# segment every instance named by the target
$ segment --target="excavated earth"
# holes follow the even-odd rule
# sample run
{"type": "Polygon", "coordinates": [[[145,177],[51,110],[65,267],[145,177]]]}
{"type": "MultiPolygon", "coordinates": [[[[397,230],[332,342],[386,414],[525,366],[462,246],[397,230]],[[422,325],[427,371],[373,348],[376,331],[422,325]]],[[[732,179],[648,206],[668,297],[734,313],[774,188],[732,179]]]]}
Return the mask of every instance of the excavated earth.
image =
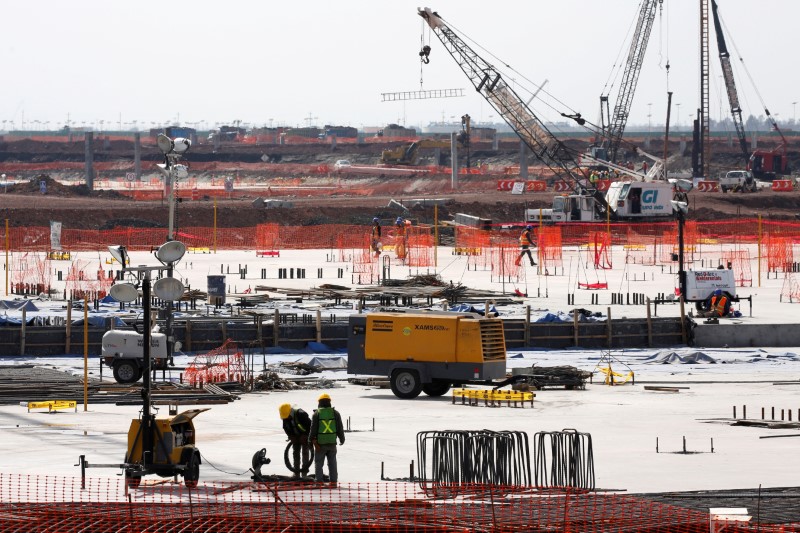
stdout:
{"type": "MultiPolygon", "coordinates": [[[[285,163],[300,165],[330,165],[338,159],[348,159],[355,165],[376,165],[382,150],[401,143],[338,145],[334,150],[327,144],[292,146],[231,144],[214,151],[207,144],[194,147],[187,158],[191,176],[199,182],[233,175],[259,186],[251,193],[241,188],[233,199],[216,199],[218,227],[246,227],[273,221],[285,225],[368,224],[375,215],[388,220],[404,212],[390,203],[392,199],[409,207],[408,217],[423,223],[434,222],[433,203],[419,200],[441,199],[438,217],[443,221],[461,212],[503,223],[522,222],[524,207],[549,207],[556,192],[515,194],[497,190],[498,179],[513,179],[514,175],[473,175],[460,177],[457,189],[453,189],[449,174],[419,174],[412,176],[362,175],[347,171],[308,175],[300,171],[287,175],[285,163]],[[289,201],[293,207],[263,208],[256,198],[289,201]]],[[[117,226],[166,227],[169,213],[164,201],[135,201],[113,191],[89,191],[85,185],[63,185],[83,179],[84,143],[22,141],[0,142],[0,171],[15,179],[36,179],[32,182],[0,187],[0,207],[11,226],[47,226],[51,220],[62,221],[67,228],[106,229],[117,226]],[[38,181],[47,181],[47,194],[41,194],[38,181]]],[[[798,192],[774,192],[768,188],[752,194],[689,192],[691,220],[722,220],[758,216],[796,221],[800,212],[798,192]]],[[[99,179],[123,175],[133,169],[132,142],[114,141],[98,145],[94,158],[99,179]]],[[[176,226],[212,226],[214,218],[214,201],[207,197],[179,202],[176,212],[176,226]]],[[[499,151],[476,143],[471,156],[495,169],[519,165],[519,142],[501,143],[499,151]]],[[[142,164],[144,179],[159,176],[155,165],[161,158],[153,146],[143,145],[142,164]]],[[[713,164],[720,168],[735,168],[737,157],[721,146],[713,164]]],[[[689,170],[688,154],[672,154],[667,162],[670,170],[689,170]]],[[[797,159],[800,140],[789,148],[790,160],[797,159]]],[[[532,163],[530,173],[535,176],[539,170],[532,163]]]]}

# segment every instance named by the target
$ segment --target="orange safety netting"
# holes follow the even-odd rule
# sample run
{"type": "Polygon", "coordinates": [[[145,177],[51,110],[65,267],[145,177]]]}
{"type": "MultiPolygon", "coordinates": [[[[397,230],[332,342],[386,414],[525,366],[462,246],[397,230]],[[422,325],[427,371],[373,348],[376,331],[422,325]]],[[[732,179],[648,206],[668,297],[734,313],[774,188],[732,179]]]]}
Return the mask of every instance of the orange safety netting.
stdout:
{"type": "Polygon", "coordinates": [[[595,268],[604,269],[612,269],[611,246],[611,235],[606,232],[594,232],[590,235],[590,239],[587,246],[588,260],[595,268]]]}
{"type": "Polygon", "coordinates": [[[563,251],[562,228],[558,226],[553,227],[540,227],[536,229],[537,236],[539,267],[540,271],[546,274],[556,274],[558,266],[563,268],[563,251]]]}
{"type": "Polygon", "coordinates": [[[279,234],[280,230],[280,226],[274,222],[269,224],[259,224],[256,228],[256,250],[258,255],[279,255],[280,245],[279,234]]]}
{"type": "MultiPolygon", "coordinates": [[[[684,229],[684,262],[689,263],[699,259],[700,255],[700,232],[697,222],[686,222],[684,229]]],[[[678,256],[679,250],[679,232],[677,228],[673,230],[668,230],[664,232],[661,246],[660,263],[669,263],[675,261],[673,258],[678,256]]]]}
{"type": "MultiPolygon", "coordinates": [[[[71,477],[0,474],[0,533],[74,533],[92,531],[119,533],[235,532],[240,533],[296,531],[340,533],[347,532],[380,533],[412,532],[429,533],[474,533],[515,531],[681,533],[708,533],[709,513],[626,494],[588,492],[559,488],[540,490],[530,487],[469,484],[437,486],[431,495],[414,483],[326,483],[227,481],[200,482],[195,489],[187,489],[181,484],[146,477],[138,488],[126,493],[123,479],[117,476],[87,477],[83,489],[79,477],[71,477]]],[[[725,529],[738,532],[787,533],[798,531],[798,524],[768,524],[754,520],[750,522],[725,523],[725,529]]]]}
{"type": "Polygon", "coordinates": [[[362,248],[353,251],[351,265],[351,282],[358,284],[374,284],[378,282],[379,278],[379,265],[378,261],[381,255],[372,251],[368,244],[362,248]]]}
{"type": "Polygon", "coordinates": [[[20,294],[37,294],[46,293],[50,286],[51,272],[49,255],[32,252],[29,252],[19,255],[12,256],[9,275],[12,293],[20,294]]]}
{"type": "Polygon", "coordinates": [[[722,258],[725,268],[731,268],[734,272],[735,282],[737,286],[743,287],[746,286],[752,286],[752,277],[750,252],[746,249],[740,250],[723,251],[722,258]]]}
{"type": "Polygon", "coordinates": [[[504,242],[506,243],[494,243],[490,250],[491,275],[492,281],[521,281],[521,276],[525,275],[524,266],[521,266],[519,246],[515,243],[504,242]]]}
{"type": "Polygon", "coordinates": [[[220,347],[199,355],[189,364],[184,373],[184,381],[193,386],[202,386],[209,383],[226,382],[236,381],[242,383],[247,380],[248,374],[243,354],[234,341],[227,339],[220,347]]]}
{"type": "MultiPolygon", "coordinates": [[[[685,249],[688,260],[695,260],[699,255],[701,244],[741,244],[758,242],[759,230],[764,243],[769,239],[781,238],[791,242],[800,242],[800,223],[775,221],[763,221],[760,225],[757,219],[740,219],[727,221],[699,222],[687,221],[685,231],[685,249]]],[[[660,261],[670,262],[672,252],[677,253],[677,223],[634,224],[628,223],[604,224],[567,223],[543,228],[543,233],[558,232],[560,236],[559,251],[562,246],[580,246],[586,244],[586,236],[596,232],[610,232],[612,245],[661,242],[660,261]]],[[[62,227],[61,244],[64,251],[90,251],[103,250],[109,245],[124,245],[130,250],[149,250],[164,243],[167,235],[167,228],[140,228],[122,227],[106,230],[91,230],[62,227]]],[[[338,224],[307,226],[278,226],[277,237],[271,240],[279,249],[337,249],[370,232],[370,226],[338,224]]],[[[227,228],[214,228],[210,226],[178,226],[174,234],[189,247],[213,247],[215,242],[217,249],[257,250],[259,246],[259,227],[227,228]]],[[[8,238],[9,251],[50,251],[50,227],[26,227],[10,227],[8,238]]],[[[498,228],[489,231],[458,227],[455,247],[461,251],[486,247],[489,243],[519,236],[518,231],[498,228]]]]}
{"type": "Polygon", "coordinates": [[[633,228],[629,228],[627,239],[623,246],[625,253],[625,263],[653,266],[657,263],[657,254],[660,236],[652,235],[643,235],[633,230],[633,228]]]}
{"type": "Polygon", "coordinates": [[[800,280],[796,277],[795,273],[790,272],[786,273],[782,287],[780,301],[783,302],[787,302],[791,303],[800,302],[800,280]]]}
{"type": "Polygon", "coordinates": [[[793,246],[791,238],[769,234],[765,242],[766,246],[767,271],[771,272],[791,272],[793,260],[793,246]]]}
{"type": "Polygon", "coordinates": [[[93,268],[91,261],[76,259],[71,265],[67,273],[66,280],[66,287],[67,299],[90,299],[103,298],[108,292],[114,280],[113,274],[104,272],[102,262],[97,268],[93,268]]]}
{"type": "Polygon", "coordinates": [[[424,267],[433,266],[434,262],[433,257],[433,241],[432,228],[428,226],[407,226],[405,235],[406,241],[404,244],[406,250],[405,265],[413,267],[424,267]]]}

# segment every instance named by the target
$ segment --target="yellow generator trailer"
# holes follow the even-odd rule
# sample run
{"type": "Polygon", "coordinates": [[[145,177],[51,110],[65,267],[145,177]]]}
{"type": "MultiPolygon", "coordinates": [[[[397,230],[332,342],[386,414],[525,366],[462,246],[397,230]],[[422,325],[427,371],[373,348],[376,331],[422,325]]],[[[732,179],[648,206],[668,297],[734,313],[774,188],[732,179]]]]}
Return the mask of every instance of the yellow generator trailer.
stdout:
{"type": "Polygon", "coordinates": [[[348,348],[348,374],[388,375],[393,393],[400,399],[413,399],[423,392],[430,396],[446,395],[451,386],[472,383],[487,383],[506,376],[506,351],[502,319],[487,318],[475,313],[424,312],[398,313],[374,313],[351,315],[349,323],[348,348]]]}
{"type": "Polygon", "coordinates": [[[145,435],[145,418],[133,419],[128,432],[128,449],[125,456],[125,478],[129,487],[134,488],[138,487],[143,475],[154,474],[164,477],[183,475],[185,486],[192,488],[197,486],[201,461],[200,453],[195,444],[195,429],[192,419],[209,408],[188,410],[169,418],[151,418],[153,426],[150,432],[152,436],[152,445],[148,447],[143,446],[145,435]]]}

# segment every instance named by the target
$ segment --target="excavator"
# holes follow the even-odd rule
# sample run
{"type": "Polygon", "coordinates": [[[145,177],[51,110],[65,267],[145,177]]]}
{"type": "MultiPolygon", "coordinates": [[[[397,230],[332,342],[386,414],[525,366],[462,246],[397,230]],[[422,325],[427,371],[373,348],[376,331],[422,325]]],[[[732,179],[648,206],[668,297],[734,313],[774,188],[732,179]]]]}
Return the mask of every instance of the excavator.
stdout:
{"type": "Polygon", "coordinates": [[[423,139],[413,142],[400,145],[396,148],[382,151],[381,158],[381,163],[388,165],[417,165],[419,155],[418,153],[420,149],[432,148],[439,149],[445,148],[450,150],[451,144],[449,140],[427,139],[423,139]]]}

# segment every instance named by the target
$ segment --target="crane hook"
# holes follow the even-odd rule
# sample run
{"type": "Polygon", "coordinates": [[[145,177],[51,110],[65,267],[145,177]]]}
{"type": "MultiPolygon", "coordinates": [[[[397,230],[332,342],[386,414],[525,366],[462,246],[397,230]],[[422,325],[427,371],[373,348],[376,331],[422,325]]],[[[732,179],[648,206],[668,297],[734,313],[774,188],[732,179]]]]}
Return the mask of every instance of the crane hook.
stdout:
{"type": "Polygon", "coordinates": [[[431,49],[429,45],[424,45],[419,53],[420,58],[422,63],[427,64],[429,63],[429,56],[431,49]]]}

